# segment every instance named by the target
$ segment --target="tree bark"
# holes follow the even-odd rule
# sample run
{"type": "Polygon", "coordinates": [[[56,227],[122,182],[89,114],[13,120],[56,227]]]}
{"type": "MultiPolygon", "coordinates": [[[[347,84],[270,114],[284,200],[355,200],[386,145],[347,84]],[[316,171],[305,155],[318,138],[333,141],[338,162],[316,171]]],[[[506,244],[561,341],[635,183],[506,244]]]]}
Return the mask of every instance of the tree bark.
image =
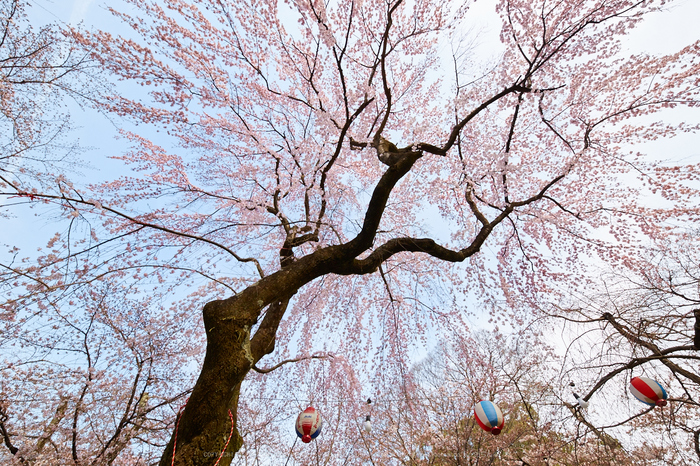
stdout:
{"type": "MultiPolygon", "coordinates": [[[[201,372],[191,395],[177,421],[175,431],[161,458],[160,466],[180,466],[229,465],[243,443],[237,429],[237,406],[242,382],[255,363],[274,348],[274,339],[277,327],[283,316],[287,301],[302,286],[323,275],[348,268],[358,255],[372,246],[380,220],[393,187],[407,173],[422,154],[416,151],[388,169],[378,182],[367,208],[362,230],[354,239],[345,244],[329,246],[295,261],[287,262],[281,270],[263,278],[240,293],[227,299],[207,303],[202,311],[207,339],[206,355],[201,372]],[[268,311],[256,333],[251,339],[251,330],[267,305],[268,311]]],[[[372,273],[373,267],[363,268],[362,273],[372,273]]]]}
{"type": "MultiPolygon", "coordinates": [[[[565,176],[565,172],[554,178],[532,197],[516,202],[509,202],[491,222],[479,211],[468,189],[466,194],[471,210],[481,227],[466,247],[455,251],[440,246],[431,239],[407,238],[395,238],[378,247],[365,259],[356,259],[359,255],[372,248],[388,200],[395,186],[411,169],[417,160],[423,156],[423,150],[402,149],[402,157],[388,168],[377,183],[366,209],[362,228],[356,237],[344,244],[328,246],[296,260],[291,260],[286,247],[281,257],[281,269],[225,300],[213,301],[204,305],[203,316],[207,338],[206,355],[199,378],[187,403],[178,420],[172,437],[161,458],[160,466],[180,466],[229,465],[243,442],[236,428],[238,399],[242,382],[251,369],[264,355],[272,352],[278,324],[282,319],[289,299],[303,286],[321,276],[332,273],[343,275],[361,275],[375,272],[384,261],[399,252],[421,252],[445,261],[460,262],[477,253],[496,226],[507,218],[516,208],[533,203],[543,198],[547,190],[565,176]],[[266,306],[269,306],[263,320],[252,338],[250,333],[266,306]]],[[[491,103],[521,88],[512,85],[498,94],[470,114],[465,123],[491,103]]],[[[443,150],[447,151],[455,141],[450,140],[443,150]]]]}

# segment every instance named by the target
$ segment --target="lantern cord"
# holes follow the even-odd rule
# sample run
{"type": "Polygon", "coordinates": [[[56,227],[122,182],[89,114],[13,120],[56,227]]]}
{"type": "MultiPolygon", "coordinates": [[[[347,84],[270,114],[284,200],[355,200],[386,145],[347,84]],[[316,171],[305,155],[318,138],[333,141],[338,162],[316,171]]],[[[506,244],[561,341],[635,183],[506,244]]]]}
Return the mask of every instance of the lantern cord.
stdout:
{"type": "Polygon", "coordinates": [[[234,420],[230,409],[229,408],[228,412],[231,422],[231,429],[229,437],[226,442],[219,457],[214,465],[215,466],[217,466],[223,456],[232,437],[234,429],[234,420]]]}
{"type": "Polygon", "coordinates": [[[181,414],[186,406],[189,399],[188,397],[185,402],[186,403],[182,405],[178,411],[177,418],[174,440],[172,456],[171,461],[171,466],[175,465],[174,464],[176,448],[178,431],[180,419],[181,419],[181,414]]]}
{"type": "MultiPolygon", "coordinates": [[[[173,448],[171,463],[171,466],[174,466],[175,457],[179,424],[181,417],[182,412],[186,406],[189,399],[189,397],[183,406],[178,411],[173,448]]],[[[230,408],[228,414],[231,421],[231,429],[230,434],[214,466],[217,466],[220,462],[225,452],[232,437],[234,429],[234,421],[230,408]]]]}

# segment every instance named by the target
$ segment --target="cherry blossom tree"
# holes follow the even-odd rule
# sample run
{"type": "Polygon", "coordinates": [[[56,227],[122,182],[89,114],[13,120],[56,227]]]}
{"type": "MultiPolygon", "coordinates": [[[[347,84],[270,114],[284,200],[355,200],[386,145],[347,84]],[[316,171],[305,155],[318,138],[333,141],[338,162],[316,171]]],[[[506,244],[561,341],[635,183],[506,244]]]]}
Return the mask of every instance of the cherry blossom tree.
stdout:
{"type": "Polygon", "coordinates": [[[583,399],[596,403],[626,397],[629,401],[619,400],[608,416],[578,420],[600,431],[612,432],[620,438],[629,436],[647,445],[647,457],[641,459],[661,461],[665,464],[695,464],[700,456],[700,427],[697,423],[700,392],[700,313],[698,306],[698,257],[694,231],[689,231],[686,238],[680,237],[677,244],[664,244],[647,258],[647,267],[637,273],[625,275],[609,273],[605,277],[606,288],[597,295],[580,296],[565,309],[556,309],[557,318],[566,322],[567,332],[576,336],[570,342],[569,360],[566,364],[570,377],[587,382],[579,390],[583,399]],[[664,386],[669,395],[669,406],[662,409],[652,409],[631,398],[625,389],[632,376],[648,376],[664,386]],[[589,350],[582,352],[577,349],[584,344],[589,350]]]}
{"type": "Polygon", "coordinates": [[[564,400],[559,370],[561,363],[554,350],[541,340],[543,334],[531,327],[508,336],[495,332],[478,332],[466,339],[454,340],[421,363],[415,370],[420,396],[415,400],[424,412],[421,430],[425,432],[423,443],[430,453],[425,464],[448,465],[474,464],[511,465],[534,464],[635,464],[633,449],[626,451],[618,441],[611,437],[602,439],[586,426],[572,421],[572,410],[581,416],[581,409],[571,405],[569,395],[564,400]],[[503,431],[497,436],[484,432],[474,420],[474,406],[480,399],[491,399],[504,413],[505,425],[503,431]]]}
{"type": "MultiPolygon", "coordinates": [[[[11,388],[2,388],[16,401],[24,383],[40,393],[42,380],[72,371],[63,388],[37,402],[3,407],[3,426],[26,424],[27,438],[52,440],[54,456],[78,464],[137,460],[138,454],[162,453],[160,465],[230,464],[242,444],[239,418],[258,415],[245,397],[276,380],[274,390],[294,390],[294,383],[316,383],[318,364],[334,363],[332,378],[355,396],[363,382],[378,385],[388,373],[405,379],[412,350],[445,328],[464,328],[470,299],[491,310],[496,325],[526,326],[554,296],[593,284],[596,261],[621,270],[642,271],[648,243],[675,237],[673,226],[697,220],[697,166],[663,162],[642,152],[644,142],[695,131],[696,126],[665,118],[698,102],[698,42],[666,56],[624,54],[623,41],[645,17],[666,7],[665,0],[499,1],[501,54],[486,64],[475,63],[460,39],[473,2],[393,1],[288,2],[203,0],[126,1],[111,10],[131,30],[121,33],[73,30],[70,34],[118,85],[95,105],[124,119],[124,134],[134,149],[116,158],[133,172],[93,185],[63,177],[35,192],[5,180],[2,197],[54,206],[65,222],[44,253],[6,265],[3,339],[43,351],[39,363],[25,356],[26,378],[9,365],[2,371],[14,374],[11,388]],[[57,356],[78,347],[79,357],[65,363],[57,356]],[[290,361],[310,370],[302,377],[288,369],[290,361]]],[[[6,444],[20,437],[4,426],[6,444]]]]}
{"type": "MultiPolygon", "coordinates": [[[[3,296],[0,335],[3,356],[0,380],[0,440],[3,446],[0,462],[7,463],[12,459],[22,464],[77,464],[89,456],[91,464],[111,463],[118,455],[123,462],[129,458],[128,445],[133,438],[146,432],[154,439],[159,431],[167,427],[148,417],[160,407],[148,401],[148,391],[157,391],[158,379],[154,373],[153,355],[176,356],[188,347],[178,343],[176,353],[171,355],[166,334],[154,335],[143,328],[149,321],[147,301],[135,299],[129,302],[131,319],[115,318],[126,303],[123,296],[115,305],[110,303],[119,285],[105,282],[90,289],[73,280],[70,293],[60,286],[62,271],[55,256],[34,256],[35,264],[19,258],[19,244],[14,242],[0,264],[0,288],[3,296]],[[107,375],[104,368],[111,365],[117,370],[107,375]],[[64,299],[70,311],[61,304],[64,299]]],[[[26,207],[42,207],[41,197],[68,179],[68,174],[80,166],[76,154],[81,148],[71,140],[70,104],[90,104],[103,84],[92,75],[88,54],[55,25],[34,26],[29,1],[9,0],[0,5],[0,140],[0,188],[3,192],[3,232],[14,232],[19,219],[26,215],[26,207]]],[[[6,234],[3,241],[15,240],[6,234]]]]}
{"type": "Polygon", "coordinates": [[[94,93],[79,83],[89,68],[86,53],[65,40],[57,27],[47,26],[35,30],[27,17],[28,2],[20,0],[7,0],[0,7],[0,112],[2,135],[0,141],[0,183],[4,190],[10,189],[16,192],[31,193],[50,182],[75,160],[70,156],[78,148],[67,140],[70,127],[65,100],[68,96],[80,101],[90,100],[94,93]]]}

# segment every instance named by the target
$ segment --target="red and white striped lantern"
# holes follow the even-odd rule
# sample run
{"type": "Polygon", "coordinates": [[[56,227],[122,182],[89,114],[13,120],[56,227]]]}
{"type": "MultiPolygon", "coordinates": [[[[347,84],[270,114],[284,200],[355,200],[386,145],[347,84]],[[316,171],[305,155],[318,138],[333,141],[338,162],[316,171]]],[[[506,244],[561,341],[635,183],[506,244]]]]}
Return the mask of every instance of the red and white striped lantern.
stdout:
{"type": "Polygon", "coordinates": [[[666,405],[668,396],[664,388],[655,380],[641,376],[633,377],[630,381],[630,392],[640,401],[651,406],[658,406],[662,407],[666,405]]]}
{"type": "Polygon", "coordinates": [[[315,408],[311,407],[307,407],[303,412],[298,415],[296,422],[296,432],[298,437],[301,438],[302,442],[307,443],[316,438],[321,432],[323,422],[321,416],[315,408]]]}

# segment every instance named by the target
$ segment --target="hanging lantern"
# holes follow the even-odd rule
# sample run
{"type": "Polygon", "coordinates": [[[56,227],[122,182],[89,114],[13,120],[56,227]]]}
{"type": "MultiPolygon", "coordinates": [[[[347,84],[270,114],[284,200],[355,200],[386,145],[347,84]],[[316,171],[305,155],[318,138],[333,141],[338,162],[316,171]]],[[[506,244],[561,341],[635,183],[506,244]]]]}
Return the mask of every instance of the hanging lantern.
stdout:
{"type": "Polygon", "coordinates": [[[666,405],[668,396],[664,388],[655,380],[641,376],[633,377],[630,381],[630,392],[640,401],[651,406],[658,406],[662,407],[666,405]]]}
{"type": "Polygon", "coordinates": [[[504,418],[502,412],[495,404],[490,401],[482,400],[476,404],[474,411],[477,424],[485,431],[490,432],[494,435],[498,435],[504,427],[504,418]]]}
{"type": "Polygon", "coordinates": [[[363,429],[364,427],[365,432],[370,433],[371,431],[371,418],[369,414],[368,416],[367,414],[366,419],[363,424],[363,429]]]}
{"type": "Polygon", "coordinates": [[[296,422],[296,432],[298,437],[305,443],[309,443],[311,440],[316,438],[321,432],[323,422],[320,415],[316,409],[312,407],[307,407],[303,412],[298,415],[296,422]]]}
{"type": "Polygon", "coordinates": [[[589,402],[580,397],[577,393],[573,392],[573,394],[578,404],[582,409],[586,409],[589,405],[589,402]]]}

